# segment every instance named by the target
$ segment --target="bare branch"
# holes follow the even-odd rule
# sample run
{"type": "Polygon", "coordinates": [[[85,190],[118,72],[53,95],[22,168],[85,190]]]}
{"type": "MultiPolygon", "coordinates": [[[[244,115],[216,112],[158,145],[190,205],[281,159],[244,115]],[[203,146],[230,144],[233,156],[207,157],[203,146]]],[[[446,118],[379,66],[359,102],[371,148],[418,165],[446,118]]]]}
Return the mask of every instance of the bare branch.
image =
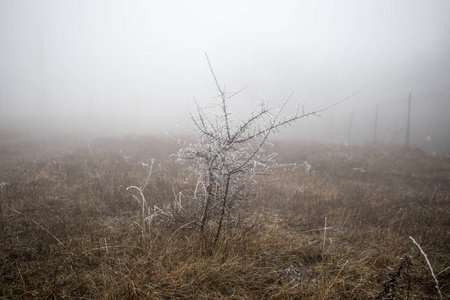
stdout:
{"type": "Polygon", "coordinates": [[[352,97],[361,91],[369,85],[368,83],[361,87],[361,88],[350,95],[341,100],[330,105],[326,107],[315,111],[315,114],[318,114],[322,112],[330,109],[338,105],[352,97]]]}
{"type": "Polygon", "coordinates": [[[419,249],[421,253],[425,259],[430,270],[432,276],[435,282],[435,286],[437,290],[440,297],[440,299],[444,299],[440,289],[438,280],[435,274],[432,266],[426,254],[423,250],[421,246],[417,243],[413,237],[409,236],[409,237],[412,241],[419,249]]]}
{"type": "Polygon", "coordinates": [[[236,92],[231,94],[230,96],[226,97],[226,100],[228,100],[233,97],[240,93],[248,87],[248,85],[245,86],[236,92]]]}
{"type": "Polygon", "coordinates": [[[332,108],[353,96],[364,88],[341,100],[322,109],[306,109],[302,102],[297,105],[293,114],[284,114],[293,95],[294,91],[280,104],[269,107],[268,102],[262,97],[259,108],[255,108],[249,117],[243,120],[233,119],[234,115],[230,114],[227,101],[241,92],[245,87],[234,93],[227,95],[226,86],[222,88],[218,81],[209,58],[205,52],[208,64],[217,89],[220,95],[221,101],[218,105],[211,107],[201,107],[197,104],[197,116],[190,114],[191,118],[201,135],[194,145],[183,146],[178,152],[178,162],[192,162],[189,169],[198,179],[194,195],[200,192],[203,200],[198,210],[203,212],[198,223],[203,233],[203,228],[207,228],[209,218],[216,217],[218,228],[215,238],[216,241],[219,236],[225,212],[230,209],[232,203],[243,197],[243,191],[248,183],[253,182],[252,178],[258,174],[270,174],[273,168],[290,166],[295,168],[298,164],[277,164],[275,160],[277,153],[265,153],[265,147],[271,134],[278,132],[281,128],[294,124],[298,120],[312,116],[317,116],[322,112],[332,108]],[[214,117],[208,117],[206,109],[213,108],[214,117]],[[215,209],[215,205],[221,205],[219,210],[215,209]]]}
{"type": "Polygon", "coordinates": [[[37,222],[23,213],[18,211],[14,209],[11,210],[20,215],[21,215],[35,224],[40,228],[46,232],[52,237],[61,245],[66,248],[67,248],[60,240],[47,229],[37,222]]]}
{"type": "Polygon", "coordinates": [[[206,52],[205,55],[208,62],[209,67],[217,88],[221,95],[223,95],[223,93],[222,89],[219,84],[215,74],[212,67],[211,63],[207,54],[206,52]]]}

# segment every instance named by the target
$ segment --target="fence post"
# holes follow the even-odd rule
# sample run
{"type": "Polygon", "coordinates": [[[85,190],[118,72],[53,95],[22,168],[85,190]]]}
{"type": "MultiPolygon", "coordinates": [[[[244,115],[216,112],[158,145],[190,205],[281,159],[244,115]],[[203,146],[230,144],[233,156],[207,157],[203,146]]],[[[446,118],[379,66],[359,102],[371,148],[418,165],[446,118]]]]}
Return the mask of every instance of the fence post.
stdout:
{"type": "Polygon", "coordinates": [[[353,118],[353,114],[354,110],[352,109],[350,120],[350,122],[348,132],[348,136],[347,145],[350,145],[351,136],[352,126],[353,118]]]}
{"type": "Polygon", "coordinates": [[[373,140],[373,144],[376,144],[377,143],[376,138],[377,133],[378,117],[378,113],[379,105],[377,102],[376,107],[375,118],[374,131],[373,140]]]}
{"type": "Polygon", "coordinates": [[[409,146],[410,130],[410,122],[411,104],[411,93],[409,93],[408,107],[407,122],[406,142],[406,144],[407,148],[409,146]]]}

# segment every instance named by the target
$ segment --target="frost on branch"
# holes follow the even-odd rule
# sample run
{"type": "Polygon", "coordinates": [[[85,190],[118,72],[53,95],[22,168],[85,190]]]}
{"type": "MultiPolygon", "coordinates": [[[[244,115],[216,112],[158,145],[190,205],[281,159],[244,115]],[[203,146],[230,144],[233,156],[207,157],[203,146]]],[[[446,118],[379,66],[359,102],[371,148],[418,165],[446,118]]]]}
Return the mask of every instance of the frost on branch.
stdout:
{"type": "MultiPolygon", "coordinates": [[[[198,141],[184,146],[177,152],[177,161],[181,163],[190,162],[189,172],[197,178],[197,185],[195,196],[199,201],[201,219],[200,223],[202,231],[212,217],[218,217],[218,227],[215,237],[215,241],[219,237],[225,213],[231,208],[235,201],[244,198],[246,191],[245,187],[257,175],[269,175],[276,167],[290,167],[295,168],[297,164],[278,164],[275,159],[278,153],[269,153],[265,151],[269,136],[278,132],[282,127],[286,127],[305,117],[318,115],[322,112],[349,98],[350,96],[323,109],[306,110],[302,104],[298,104],[293,114],[286,114],[285,109],[292,96],[293,91],[284,102],[277,106],[270,107],[267,100],[263,98],[247,119],[236,119],[229,111],[228,100],[241,92],[228,93],[219,84],[208,57],[206,56],[219,96],[220,102],[215,106],[207,108],[201,107],[196,102],[196,114],[190,113],[190,117],[196,131],[199,135],[198,141]]],[[[305,167],[309,169],[309,165],[305,163],[305,167]]]]}

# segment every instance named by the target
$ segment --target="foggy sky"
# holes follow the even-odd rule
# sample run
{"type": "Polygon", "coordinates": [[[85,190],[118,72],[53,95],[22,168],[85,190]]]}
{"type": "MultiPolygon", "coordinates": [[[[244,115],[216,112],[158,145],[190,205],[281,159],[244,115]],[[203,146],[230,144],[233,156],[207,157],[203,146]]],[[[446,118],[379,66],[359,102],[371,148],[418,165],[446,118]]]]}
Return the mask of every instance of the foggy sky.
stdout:
{"type": "Polygon", "coordinates": [[[260,95],[270,98],[272,103],[281,102],[295,89],[293,101],[312,102],[312,107],[323,107],[346,97],[368,83],[365,89],[338,107],[326,113],[319,119],[307,120],[289,131],[290,136],[342,142],[349,140],[349,127],[352,122],[351,141],[369,142],[373,137],[376,105],[379,105],[377,138],[401,143],[404,139],[408,94],[412,94],[412,137],[415,144],[422,145],[426,139],[438,140],[441,147],[449,147],[450,137],[450,1],[225,1],[41,1],[0,1],[0,125],[3,130],[30,121],[25,127],[43,123],[48,127],[71,128],[96,125],[110,133],[176,131],[176,125],[185,125],[188,118],[187,112],[194,108],[194,96],[200,104],[214,103],[217,92],[204,53],[208,53],[219,81],[231,92],[249,85],[231,104],[235,112],[244,114],[256,104],[260,95]]]}

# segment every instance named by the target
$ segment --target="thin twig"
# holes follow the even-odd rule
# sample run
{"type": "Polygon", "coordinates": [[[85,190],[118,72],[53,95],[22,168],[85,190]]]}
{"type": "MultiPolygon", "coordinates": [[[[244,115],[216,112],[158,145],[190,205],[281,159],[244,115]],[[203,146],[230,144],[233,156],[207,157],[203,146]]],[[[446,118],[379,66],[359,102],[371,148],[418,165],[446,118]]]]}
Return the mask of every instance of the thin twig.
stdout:
{"type": "Polygon", "coordinates": [[[107,240],[105,236],[104,241],[106,252],[108,254],[109,254],[108,245],[107,244],[107,240]]]}
{"type": "Polygon", "coordinates": [[[426,254],[421,247],[414,239],[413,237],[409,236],[409,237],[416,246],[417,246],[424,257],[427,263],[433,277],[436,285],[435,286],[437,290],[441,300],[443,300],[444,299],[440,289],[438,280],[435,274],[431,264],[428,259],[426,254]]]}
{"type": "Polygon", "coordinates": [[[327,223],[327,217],[325,217],[324,226],[323,242],[322,257],[323,258],[325,254],[326,240],[327,223]]]}
{"type": "Polygon", "coordinates": [[[348,261],[348,259],[341,268],[338,273],[333,280],[331,284],[330,284],[325,292],[325,294],[323,298],[323,299],[327,299],[327,296],[332,287],[335,283],[340,274],[346,265],[347,265],[348,261]]]}
{"type": "Polygon", "coordinates": [[[450,269],[450,267],[448,267],[436,274],[436,276],[438,276],[446,271],[450,269]]]}
{"type": "Polygon", "coordinates": [[[227,100],[235,96],[244,90],[248,87],[248,86],[249,85],[245,86],[236,92],[232,93],[231,95],[226,97],[226,101],[227,100]]]}
{"type": "Polygon", "coordinates": [[[48,230],[37,222],[26,215],[14,209],[12,209],[14,212],[22,216],[36,224],[37,226],[45,231],[50,235],[60,244],[64,247],[67,248],[59,239],[48,230]]]}
{"type": "Polygon", "coordinates": [[[433,193],[429,200],[431,202],[434,198],[437,191],[440,186],[439,183],[435,188],[433,193]]]}
{"type": "Polygon", "coordinates": [[[217,79],[213,69],[211,63],[207,54],[208,53],[205,53],[206,59],[207,57],[208,64],[214,80],[217,88],[221,95],[223,94],[222,88],[220,86],[217,79]]]}
{"type": "Polygon", "coordinates": [[[317,110],[315,110],[316,115],[317,114],[330,109],[336,106],[352,97],[361,91],[369,85],[368,83],[361,87],[361,88],[350,95],[341,100],[330,105],[324,108],[317,110]]]}
{"type": "Polygon", "coordinates": [[[148,183],[152,173],[153,165],[155,161],[156,160],[152,158],[151,160],[151,164],[149,168],[150,169],[149,172],[148,176],[144,185],[142,188],[142,192],[143,192],[148,183]]]}

